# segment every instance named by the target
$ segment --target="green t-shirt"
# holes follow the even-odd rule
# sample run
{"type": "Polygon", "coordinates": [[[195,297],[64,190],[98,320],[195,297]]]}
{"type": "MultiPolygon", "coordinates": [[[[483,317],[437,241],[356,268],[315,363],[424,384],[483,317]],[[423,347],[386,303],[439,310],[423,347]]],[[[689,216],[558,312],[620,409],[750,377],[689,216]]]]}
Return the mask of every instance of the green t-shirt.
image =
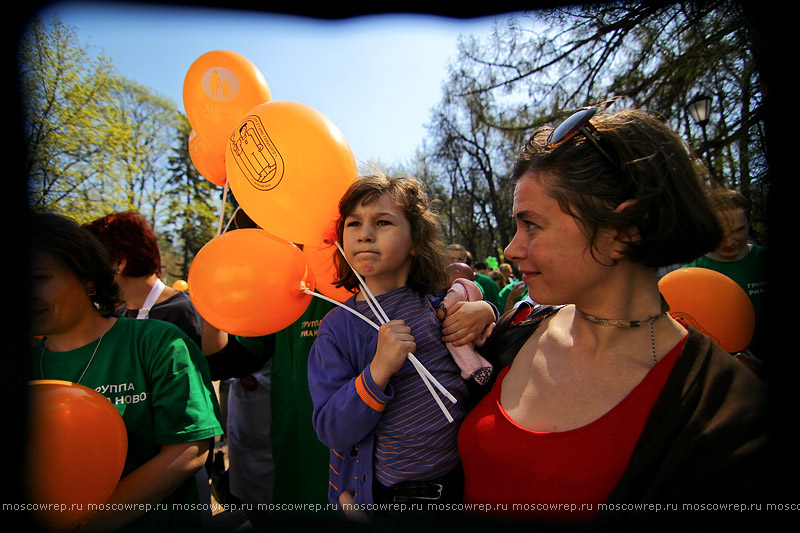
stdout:
{"type": "Polygon", "coordinates": [[[705,256],[699,258],[686,265],[686,267],[700,267],[710,269],[721,273],[732,279],[744,289],[753,304],[756,318],[756,325],[753,338],[748,348],[754,355],[764,360],[768,360],[768,351],[766,335],[764,333],[764,327],[767,292],[768,288],[767,263],[767,248],[754,244],[747,255],[740,260],[729,262],[718,261],[705,256]]]}
{"type": "Polygon", "coordinates": [[[474,282],[479,285],[484,296],[484,299],[490,302],[496,306],[498,306],[499,289],[496,282],[490,277],[479,273],[474,273],[474,282]]]}
{"type": "Polygon", "coordinates": [[[308,356],[322,319],[335,305],[314,296],[308,309],[297,321],[287,328],[276,333],[276,341],[271,380],[271,398],[272,412],[271,441],[275,466],[275,475],[273,499],[276,504],[295,503],[327,504],[329,456],[329,449],[319,441],[312,424],[313,405],[308,387],[308,356]]]}
{"type": "MultiPolygon", "coordinates": [[[[505,312],[505,308],[508,298],[510,294],[517,282],[508,283],[504,288],[500,290],[498,298],[498,310],[501,315],[505,312]]],[[[523,300],[528,294],[528,290],[526,286],[523,292],[519,297],[517,301],[523,300]]]]}
{"type": "MultiPolygon", "coordinates": [[[[222,434],[219,407],[204,357],[195,344],[174,324],[156,320],[138,320],[120,317],[104,336],[90,365],[86,368],[97,345],[97,340],[72,351],[56,352],[44,351],[41,341],[33,348],[31,360],[31,375],[33,379],[56,379],[74,382],[86,370],[80,384],[96,390],[110,400],[121,414],[127,430],[128,450],[123,477],[153,458],[160,450],[160,445],[200,441],[222,434]]],[[[200,514],[197,506],[189,512],[179,512],[177,508],[188,509],[192,506],[173,506],[173,504],[197,504],[199,500],[195,478],[191,477],[164,501],[167,511],[152,510],[126,528],[132,531],[181,530],[194,523],[200,528],[200,514]]]]}

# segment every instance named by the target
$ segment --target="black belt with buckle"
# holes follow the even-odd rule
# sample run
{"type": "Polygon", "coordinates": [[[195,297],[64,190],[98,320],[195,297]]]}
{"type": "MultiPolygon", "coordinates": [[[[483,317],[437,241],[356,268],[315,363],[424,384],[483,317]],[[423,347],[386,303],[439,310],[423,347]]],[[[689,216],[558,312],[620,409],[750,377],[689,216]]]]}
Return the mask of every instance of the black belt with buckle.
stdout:
{"type": "Polygon", "coordinates": [[[460,465],[442,476],[430,480],[420,481],[414,480],[402,481],[390,487],[386,487],[376,480],[373,484],[376,502],[391,503],[399,503],[413,501],[460,501],[463,493],[463,471],[460,465]]]}
{"type": "Polygon", "coordinates": [[[441,498],[444,485],[441,478],[428,481],[408,481],[399,483],[389,488],[382,487],[385,491],[386,495],[389,496],[391,501],[395,503],[406,502],[416,500],[420,500],[435,501],[441,498]]]}

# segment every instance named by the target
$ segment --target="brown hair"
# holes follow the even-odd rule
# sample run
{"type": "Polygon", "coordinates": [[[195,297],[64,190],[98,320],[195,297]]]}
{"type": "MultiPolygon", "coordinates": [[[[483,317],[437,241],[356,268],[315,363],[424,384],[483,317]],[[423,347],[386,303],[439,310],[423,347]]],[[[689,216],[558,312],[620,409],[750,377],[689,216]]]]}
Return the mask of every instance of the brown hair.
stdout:
{"type": "Polygon", "coordinates": [[[593,249],[596,236],[601,228],[638,229],[639,239],[628,244],[626,255],[630,260],[656,267],[691,261],[714,248],[723,234],[708,198],[709,189],[701,180],[700,167],[681,138],[661,120],[650,114],[639,110],[624,110],[612,113],[599,112],[590,120],[601,136],[604,147],[616,155],[619,166],[612,164],[582,133],[553,148],[545,147],[552,127],[541,128],[529,140],[515,162],[511,178],[517,180],[530,171],[547,172],[550,193],[559,203],[562,211],[576,218],[585,230],[593,249]],[[618,212],[616,208],[628,200],[635,200],[630,206],[618,212]]]}
{"type": "Polygon", "coordinates": [[[120,292],[105,248],[93,234],[81,227],[72,219],[62,215],[44,212],[32,214],[30,222],[31,246],[32,251],[45,253],[62,262],[82,283],[91,284],[93,290],[89,297],[103,316],[111,316],[121,302],[120,292]]]}
{"type": "Polygon", "coordinates": [[[751,213],[751,203],[746,197],[736,190],[724,189],[713,190],[710,199],[713,207],[717,212],[733,209],[743,209],[748,216],[748,219],[751,213]]]}
{"type": "MultiPolygon", "coordinates": [[[[438,215],[424,191],[421,183],[417,179],[401,177],[390,177],[380,174],[358,178],[345,193],[339,203],[339,217],[336,224],[337,239],[342,243],[345,219],[358,205],[370,203],[385,195],[389,195],[397,207],[401,209],[410,224],[412,245],[416,253],[412,258],[407,285],[421,294],[427,294],[441,290],[446,286],[444,247],[439,234],[438,215]]],[[[340,253],[335,258],[337,270],[336,286],[353,291],[359,288],[359,281],[340,253]]]]}

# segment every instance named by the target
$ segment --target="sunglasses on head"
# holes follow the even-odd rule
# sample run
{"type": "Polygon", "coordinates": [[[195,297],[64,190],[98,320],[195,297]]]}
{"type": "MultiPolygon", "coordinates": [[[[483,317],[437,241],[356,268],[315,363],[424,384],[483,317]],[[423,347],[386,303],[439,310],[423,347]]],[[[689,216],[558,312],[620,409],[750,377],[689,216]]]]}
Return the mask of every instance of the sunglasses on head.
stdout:
{"type": "Polygon", "coordinates": [[[565,120],[551,132],[546,141],[545,148],[551,149],[556,147],[571,139],[578,133],[582,133],[592,144],[615,168],[619,168],[619,165],[600,144],[603,143],[602,137],[595,127],[590,123],[590,119],[597,113],[598,109],[593,107],[579,110],[565,120]]]}

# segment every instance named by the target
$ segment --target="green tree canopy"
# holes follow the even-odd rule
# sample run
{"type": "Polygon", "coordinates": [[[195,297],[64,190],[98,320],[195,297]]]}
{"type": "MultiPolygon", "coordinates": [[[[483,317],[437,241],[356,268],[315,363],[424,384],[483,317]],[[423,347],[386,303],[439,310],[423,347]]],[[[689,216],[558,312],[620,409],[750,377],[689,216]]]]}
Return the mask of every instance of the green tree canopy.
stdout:
{"type": "Polygon", "coordinates": [[[146,218],[160,239],[167,273],[176,278],[185,278],[193,255],[217,233],[221,190],[200,176],[192,163],[188,150],[189,123],[173,102],[145,87],[118,74],[111,59],[82,46],[74,30],[54,18],[47,23],[34,18],[20,40],[20,82],[25,104],[26,173],[28,178],[29,202],[33,209],[59,212],[84,223],[111,212],[136,211],[146,218]]]}
{"type": "Polygon", "coordinates": [[[110,60],[104,56],[94,57],[78,45],[74,32],[56,19],[46,26],[36,18],[22,37],[20,49],[20,84],[25,103],[25,136],[28,149],[25,155],[25,168],[28,178],[30,202],[34,208],[61,210],[63,203],[90,193],[93,179],[101,178],[105,171],[103,154],[116,135],[107,118],[106,110],[111,104],[111,95],[118,83],[110,60]]]}
{"type": "MultiPolygon", "coordinates": [[[[753,58],[753,44],[743,9],[736,1],[710,0],[678,3],[645,1],[585,4],[532,12],[497,23],[493,35],[484,41],[471,36],[460,39],[458,57],[453,61],[440,105],[434,112],[429,127],[431,139],[429,154],[444,189],[448,216],[446,233],[481,256],[491,254],[510,240],[510,206],[512,185],[507,182],[509,167],[526,138],[539,126],[564,119],[570,110],[617,98],[617,105],[647,108],[658,113],[711,163],[708,180],[724,187],[738,188],[761,206],[767,193],[767,168],[759,74],[753,58]],[[691,118],[685,105],[700,91],[712,97],[712,115],[707,127],[708,145],[703,142],[703,131],[691,118]]],[[[762,222],[766,214],[756,211],[762,222]]]]}
{"type": "MultiPolygon", "coordinates": [[[[188,146],[191,127],[187,119],[183,116],[179,128],[179,134],[183,141],[169,158],[170,177],[168,182],[169,198],[169,214],[165,221],[170,230],[168,235],[175,258],[166,272],[177,279],[186,279],[192,259],[205,244],[215,237],[218,230],[223,190],[200,176],[191,159],[188,146]]],[[[229,220],[235,208],[235,200],[229,192],[225,205],[224,219],[229,220]]]]}

